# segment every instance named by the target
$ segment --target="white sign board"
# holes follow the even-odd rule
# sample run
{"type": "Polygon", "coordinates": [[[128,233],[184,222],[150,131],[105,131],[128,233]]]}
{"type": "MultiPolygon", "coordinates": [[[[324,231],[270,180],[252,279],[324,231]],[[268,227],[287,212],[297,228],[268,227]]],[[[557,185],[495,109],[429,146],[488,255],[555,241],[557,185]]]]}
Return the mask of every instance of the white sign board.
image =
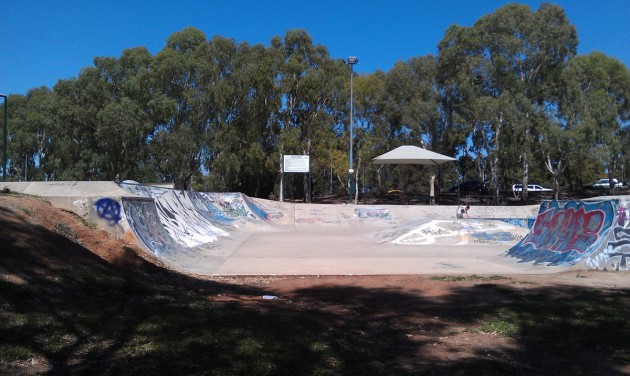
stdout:
{"type": "Polygon", "coordinates": [[[309,173],[309,155],[284,155],[283,172],[294,173],[309,173]]]}

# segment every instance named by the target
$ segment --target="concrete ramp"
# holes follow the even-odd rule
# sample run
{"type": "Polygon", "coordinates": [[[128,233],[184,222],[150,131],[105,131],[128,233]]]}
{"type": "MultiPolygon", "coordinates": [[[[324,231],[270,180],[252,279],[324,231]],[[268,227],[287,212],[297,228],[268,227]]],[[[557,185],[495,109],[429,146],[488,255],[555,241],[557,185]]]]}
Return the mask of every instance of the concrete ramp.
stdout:
{"type": "Polygon", "coordinates": [[[506,253],[510,256],[516,258],[521,262],[529,262],[551,266],[558,266],[571,267],[583,262],[587,265],[590,259],[600,253],[607,242],[611,229],[615,223],[619,206],[619,200],[603,200],[599,201],[546,201],[541,204],[538,215],[531,232],[506,253]]]}
{"type": "Polygon", "coordinates": [[[131,196],[130,192],[123,189],[117,184],[111,181],[51,181],[49,182],[16,182],[0,183],[8,187],[14,192],[36,196],[49,197],[112,197],[131,196]]]}
{"type": "Polygon", "coordinates": [[[524,238],[530,232],[525,228],[513,225],[500,220],[488,219],[459,219],[455,220],[446,220],[416,221],[376,233],[376,238],[382,243],[389,242],[400,245],[455,245],[459,246],[480,245],[501,245],[510,246],[524,238]]]}
{"type": "Polygon", "coordinates": [[[121,187],[136,195],[148,198],[152,198],[155,202],[155,207],[159,221],[171,238],[178,243],[188,247],[192,247],[208,243],[215,242],[219,237],[229,235],[229,233],[214,224],[197,210],[197,206],[193,203],[189,194],[185,191],[150,186],[146,186],[134,184],[120,183],[121,187]]]}
{"type": "Polygon", "coordinates": [[[588,201],[545,201],[541,206],[473,206],[469,212],[470,218],[455,219],[455,206],[427,205],[330,205],[280,202],[248,197],[240,193],[191,192],[124,182],[34,182],[30,183],[6,183],[12,191],[45,197],[54,205],[75,212],[87,221],[140,245],[177,270],[205,275],[310,274],[503,273],[550,273],[573,267],[591,269],[630,270],[630,232],[626,210],[629,206],[628,196],[588,201]]]}
{"type": "Polygon", "coordinates": [[[595,269],[613,271],[630,271],[630,214],[628,210],[630,207],[630,197],[626,196],[617,196],[611,201],[616,205],[615,212],[615,218],[606,238],[597,251],[590,257],[585,260],[579,265],[589,269],[595,269]]]}

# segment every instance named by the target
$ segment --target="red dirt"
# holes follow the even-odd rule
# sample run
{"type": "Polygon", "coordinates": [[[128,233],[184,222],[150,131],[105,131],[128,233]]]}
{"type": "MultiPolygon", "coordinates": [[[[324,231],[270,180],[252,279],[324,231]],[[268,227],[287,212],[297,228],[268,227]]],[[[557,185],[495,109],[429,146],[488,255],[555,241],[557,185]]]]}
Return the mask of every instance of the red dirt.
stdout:
{"type": "Polygon", "coordinates": [[[465,280],[446,281],[427,275],[374,276],[207,277],[185,276],[168,270],[154,257],[133,244],[110,237],[106,231],[92,228],[73,213],[57,209],[42,199],[12,194],[0,194],[0,279],[21,283],[27,278],[27,273],[35,274],[69,267],[67,260],[86,263],[105,262],[120,268],[124,272],[137,274],[145,278],[169,279],[176,286],[202,291],[218,303],[226,301],[267,309],[279,308],[302,313],[307,312],[316,317],[336,317],[344,320],[349,335],[374,339],[379,344],[369,351],[394,352],[409,372],[437,374],[470,374],[457,367],[451,368],[451,364],[481,364],[492,361],[521,366],[524,374],[630,374],[630,366],[609,361],[605,349],[571,347],[573,353],[551,356],[545,348],[557,349],[548,343],[536,344],[479,330],[479,317],[475,312],[500,304],[508,303],[525,294],[550,294],[575,296],[577,290],[606,292],[613,296],[622,291],[627,299],[630,277],[627,273],[571,272],[556,274],[514,276],[493,279],[471,275],[465,280]],[[406,343],[391,343],[386,336],[393,331],[405,333],[406,343]],[[249,293],[247,288],[266,291],[278,299],[269,300],[249,293]],[[223,285],[215,290],[205,290],[199,286],[207,286],[209,280],[223,285]],[[539,368],[532,368],[538,358],[545,363],[539,368]]]}

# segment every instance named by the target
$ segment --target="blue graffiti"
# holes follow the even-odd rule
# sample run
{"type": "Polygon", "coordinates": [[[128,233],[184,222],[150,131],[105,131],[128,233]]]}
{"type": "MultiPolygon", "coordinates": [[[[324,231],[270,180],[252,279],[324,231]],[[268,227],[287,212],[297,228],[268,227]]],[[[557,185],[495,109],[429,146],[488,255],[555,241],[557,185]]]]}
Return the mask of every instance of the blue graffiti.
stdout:
{"type": "Polygon", "coordinates": [[[495,233],[473,233],[472,236],[477,239],[480,240],[486,241],[490,241],[509,242],[514,240],[512,233],[506,232],[497,232],[495,233]]]}
{"type": "Polygon", "coordinates": [[[99,217],[108,221],[111,226],[117,223],[121,220],[121,205],[116,201],[112,199],[108,198],[102,198],[95,202],[94,208],[96,212],[99,217]]]}
{"type": "Polygon", "coordinates": [[[592,255],[605,240],[615,220],[615,210],[616,200],[587,202],[575,201],[545,201],[541,204],[537,218],[531,232],[507,252],[508,255],[521,260],[518,262],[532,262],[539,264],[571,266],[592,255]]]}
{"type": "Polygon", "coordinates": [[[487,219],[498,220],[505,222],[514,226],[530,229],[532,229],[533,226],[535,222],[535,218],[489,218],[487,219]]]}

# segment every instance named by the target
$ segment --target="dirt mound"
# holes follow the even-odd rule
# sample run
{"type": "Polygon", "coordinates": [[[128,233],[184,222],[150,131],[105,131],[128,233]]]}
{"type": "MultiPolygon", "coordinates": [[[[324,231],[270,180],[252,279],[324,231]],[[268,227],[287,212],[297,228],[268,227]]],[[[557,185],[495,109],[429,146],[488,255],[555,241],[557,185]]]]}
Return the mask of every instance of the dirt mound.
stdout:
{"type": "Polygon", "coordinates": [[[122,240],[111,238],[105,230],[98,229],[92,224],[85,221],[74,213],[58,209],[42,199],[26,196],[1,194],[0,199],[0,247],[3,257],[4,267],[8,269],[5,273],[21,269],[27,265],[38,265],[56,269],[68,268],[80,263],[105,263],[119,266],[140,272],[156,272],[160,270],[159,261],[154,259],[148,260],[149,256],[135,245],[127,243],[122,240]]]}

